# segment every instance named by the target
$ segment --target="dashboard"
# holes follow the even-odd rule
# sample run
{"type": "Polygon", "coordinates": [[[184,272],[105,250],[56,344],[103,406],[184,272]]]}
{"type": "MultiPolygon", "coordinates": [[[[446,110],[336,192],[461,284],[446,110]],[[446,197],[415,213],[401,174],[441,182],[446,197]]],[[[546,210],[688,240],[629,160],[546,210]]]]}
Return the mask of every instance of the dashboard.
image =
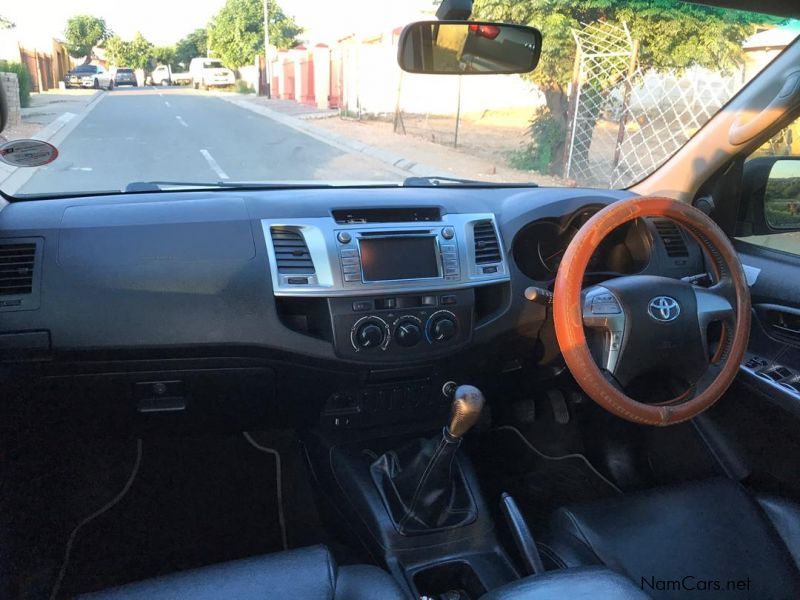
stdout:
{"type": "MultiPolygon", "coordinates": [[[[91,370],[90,364],[112,360],[117,371],[127,372],[134,361],[150,361],[146,368],[162,374],[132,377],[134,385],[162,379],[168,383],[183,377],[165,372],[164,365],[191,358],[248,357],[270,371],[270,397],[280,398],[281,375],[297,369],[295,380],[307,378],[307,368],[333,373],[339,395],[352,396],[387,378],[403,382],[403,391],[422,384],[435,390],[447,374],[445,364],[468,364],[464,356],[505,356],[514,347],[540,347],[528,361],[537,364],[558,356],[554,338],[545,334],[550,320],[548,308],[527,301],[523,293],[528,286],[551,287],[564,250],[577,229],[601,207],[627,196],[628,192],[537,188],[355,188],[196,192],[96,197],[10,203],[0,213],[0,260],[26,261],[18,278],[0,284],[0,366],[36,364],[48,374],[91,370]]],[[[703,272],[703,256],[693,241],[666,223],[634,221],[608,237],[593,259],[587,277],[601,279],[631,273],[652,273],[678,278],[703,272]]],[[[127,384],[126,398],[141,393],[127,384]]],[[[331,390],[327,387],[320,402],[330,401],[331,390]]]]}

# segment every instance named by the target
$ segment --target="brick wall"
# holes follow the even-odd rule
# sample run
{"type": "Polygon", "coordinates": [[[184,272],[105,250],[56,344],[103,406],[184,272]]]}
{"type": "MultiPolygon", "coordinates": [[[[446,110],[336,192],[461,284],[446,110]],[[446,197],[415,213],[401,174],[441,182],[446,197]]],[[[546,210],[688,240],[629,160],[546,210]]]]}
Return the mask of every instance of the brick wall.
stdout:
{"type": "Polygon", "coordinates": [[[18,125],[21,120],[19,90],[19,85],[17,75],[13,73],[0,72],[0,80],[2,80],[3,85],[6,95],[9,110],[8,125],[6,126],[12,127],[18,125]]]}

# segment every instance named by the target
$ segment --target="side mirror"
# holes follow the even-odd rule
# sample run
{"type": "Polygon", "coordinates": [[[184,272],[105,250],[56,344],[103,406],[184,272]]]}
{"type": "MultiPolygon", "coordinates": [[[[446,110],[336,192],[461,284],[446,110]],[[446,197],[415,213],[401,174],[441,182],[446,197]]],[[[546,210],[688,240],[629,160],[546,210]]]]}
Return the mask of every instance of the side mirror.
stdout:
{"type": "Polygon", "coordinates": [[[796,159],[792,160],[782,159],[776,161],[770,170],[765,189],[764,198],[764,214],[767,224],[771,229],[780,230],[800,230],[800,160],[796,159]]]}
{"type": "Polygon", "coordinates": [[[8,121],[8,101],[6,95],[5,88],[3,84],[2,79],[0,79],[0,133],[5,130],[6,125],[8,121]]]}
{"type": "Polygon", "coordinates": [[[528,73],[535,69],[540,58],[542,37],[540,30],[526,26],[481,22],[451,21],[425,21],[410,24],[404,28],[399,40],[398,61],[400,68],[407,72],[414,73],[447,75],[528,73]]]}
{"type": "Polygon", "coordinates": [[[744,166],[742,191],[743,205],[747,213],[740,216],[736,235],[758,235],[794,231],[800,231],[800,156],[764,156],[748,160],[744,166]]]}

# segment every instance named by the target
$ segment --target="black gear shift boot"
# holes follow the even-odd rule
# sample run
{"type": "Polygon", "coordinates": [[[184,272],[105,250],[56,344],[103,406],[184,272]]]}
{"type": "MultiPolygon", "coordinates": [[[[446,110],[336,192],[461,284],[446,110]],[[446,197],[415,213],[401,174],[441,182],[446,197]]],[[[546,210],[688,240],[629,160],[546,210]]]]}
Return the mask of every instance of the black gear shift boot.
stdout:
{"type": "Polygon", "coordinates": [[[370,469],[372,478],[397,529],[404,535],[412,535],[464,526],[474,521],[478,515],[473,499],[456,457],[461,440],[454,437],[445,429],[441,437],[433,439],[416,439],[396,450],[386,452],[371,464],[370,469]]]}

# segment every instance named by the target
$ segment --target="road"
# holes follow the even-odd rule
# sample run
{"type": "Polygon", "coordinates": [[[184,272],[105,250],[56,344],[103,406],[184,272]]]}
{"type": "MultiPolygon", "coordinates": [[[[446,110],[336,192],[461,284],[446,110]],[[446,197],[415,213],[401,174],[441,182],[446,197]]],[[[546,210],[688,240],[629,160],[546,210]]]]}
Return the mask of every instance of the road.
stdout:
{"type": "Polygon", "coordinates": [[[382,162],[361,154],[349,153],[264,116],[232,104],[213,94],[184,88],[118,88],[103,97],[58,146],[59,158],[50,165],[39,168],[16,193],[25,194],[120,190],[133,181],[210,182],[313,180],[344,181],[398,181],[403,177],[382,162]]]}

